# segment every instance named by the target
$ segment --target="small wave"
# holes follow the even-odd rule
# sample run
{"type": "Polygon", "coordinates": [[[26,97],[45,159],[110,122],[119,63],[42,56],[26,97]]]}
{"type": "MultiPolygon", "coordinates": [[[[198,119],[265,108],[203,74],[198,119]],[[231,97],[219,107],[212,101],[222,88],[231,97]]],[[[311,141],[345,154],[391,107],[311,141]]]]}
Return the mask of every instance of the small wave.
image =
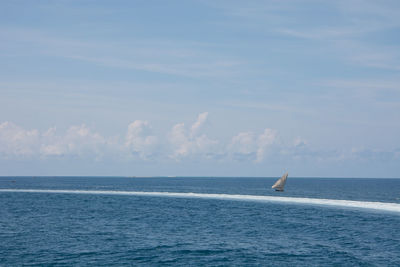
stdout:
{"type": "Polygon", "coordinates": [[[164,197],[187,198],[217,199],[222,200],[252,201],[261,202],[270,202],[294,204],[303,204],[325,206],[330,206],[350,208],[355,208],[370,209],[400,213],[400,204],[396,203],[359,201],[348,200],[326,199],[294,197],[284,197],[272,196],[250,195],[226,194],[191,193],[165,192],[147,192],[135,191],[87,190],[54,190],[32,189],[0,189],[0,192],[29,193],[47,193],[70,194],[84,194],[107,195],[120,195],[164,197]]]}

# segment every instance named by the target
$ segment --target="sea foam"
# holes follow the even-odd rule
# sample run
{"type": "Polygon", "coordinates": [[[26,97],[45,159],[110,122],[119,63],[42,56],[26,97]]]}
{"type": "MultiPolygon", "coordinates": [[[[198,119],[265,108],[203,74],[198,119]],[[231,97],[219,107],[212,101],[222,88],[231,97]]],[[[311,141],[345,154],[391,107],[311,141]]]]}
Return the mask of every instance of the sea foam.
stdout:
{"type": "Polygon", "coordinates": [[[189,198],[214,199],[225,200],[247,201],[264,202],[269,202],[293,204],[303,204],[323,206],[328,206],[350,208],[372,209],[375,210],[386,211],[400,213],[400,204],[396,203],[360,201],[347,200],[329,199],[308,198],[298,197],[283,197],[273,196],[251,195],[227,194],[190,193],[170,192],[146,192],[136,191],[88,190],[53,190],[31,189],[0,189],[0,192],[29,193],[42,193],[65,194],[83,194],[106,195],[118,195],[137,196],[160,197],[189,198]]]}

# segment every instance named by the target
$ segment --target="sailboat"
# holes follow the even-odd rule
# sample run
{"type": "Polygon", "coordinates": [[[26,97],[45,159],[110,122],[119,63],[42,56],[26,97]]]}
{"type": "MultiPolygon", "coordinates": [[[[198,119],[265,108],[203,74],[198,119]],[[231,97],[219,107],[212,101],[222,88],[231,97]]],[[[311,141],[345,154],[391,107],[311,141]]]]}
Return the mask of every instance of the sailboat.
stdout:
{"type": "Polygon", "coordinates": [[[288,176],[288,172],[287,172],[279,179],[278,179],[272,187],[276,191],[284,191],[284,187],[288,176]]]}

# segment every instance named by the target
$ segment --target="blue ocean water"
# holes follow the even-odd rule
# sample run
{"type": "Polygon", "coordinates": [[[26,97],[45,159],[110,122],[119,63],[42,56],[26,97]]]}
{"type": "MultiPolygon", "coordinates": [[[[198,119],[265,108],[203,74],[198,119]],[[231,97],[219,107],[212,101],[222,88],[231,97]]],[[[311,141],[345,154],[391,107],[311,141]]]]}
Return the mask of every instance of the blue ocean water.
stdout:
{"type": "Polygon", "coordinates": [[[347,266],[400,266],[400,179],[289,178],[285,192],[279,193],[270,189],[275,178],[200,178],[170,177],[148,178],[98,177],[0,177],[0,266],[38,265],[95,266],[125,265],[140,266],[347,266]],[[126,192],[160,192],[154,195],[127,194],[126,192]],[[254,201],[250,196],[266,196],[264,201],[254,201]],[[325,205],[322,199],[331,199],[335,205],[325,205]],[[287,202],[273,201],[278,197],[285,197],[287,202]],[[352,200],[353,206],[336,200],[352,200]],[[169,193],[183,193],[177,198],[169,193]],[[395,203],[387,210],[387,203],[395,203]],[[229,195],[236,195],[234,200],[229,199],[229,195]],[[295,202],[302,197],[302,203],[295,202]]]}

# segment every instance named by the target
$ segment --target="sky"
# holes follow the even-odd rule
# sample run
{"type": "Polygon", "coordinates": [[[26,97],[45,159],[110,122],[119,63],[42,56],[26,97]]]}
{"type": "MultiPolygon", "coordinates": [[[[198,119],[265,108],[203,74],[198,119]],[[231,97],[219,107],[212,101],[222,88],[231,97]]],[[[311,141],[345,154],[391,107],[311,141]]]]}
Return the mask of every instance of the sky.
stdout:
{"type": "Polygon", "coordinates": [[[284,171],[289,171],[289,176],[306,177],[400,177],[400,15],[400,1],[349,0],[325,1],[312,0],[228,1],[221,0],[161,1],[145,0],[115,1],[37,1],[1,0],[0,5],[0,175],[181,176],[241,176],[280,177],[284,171]]]}

